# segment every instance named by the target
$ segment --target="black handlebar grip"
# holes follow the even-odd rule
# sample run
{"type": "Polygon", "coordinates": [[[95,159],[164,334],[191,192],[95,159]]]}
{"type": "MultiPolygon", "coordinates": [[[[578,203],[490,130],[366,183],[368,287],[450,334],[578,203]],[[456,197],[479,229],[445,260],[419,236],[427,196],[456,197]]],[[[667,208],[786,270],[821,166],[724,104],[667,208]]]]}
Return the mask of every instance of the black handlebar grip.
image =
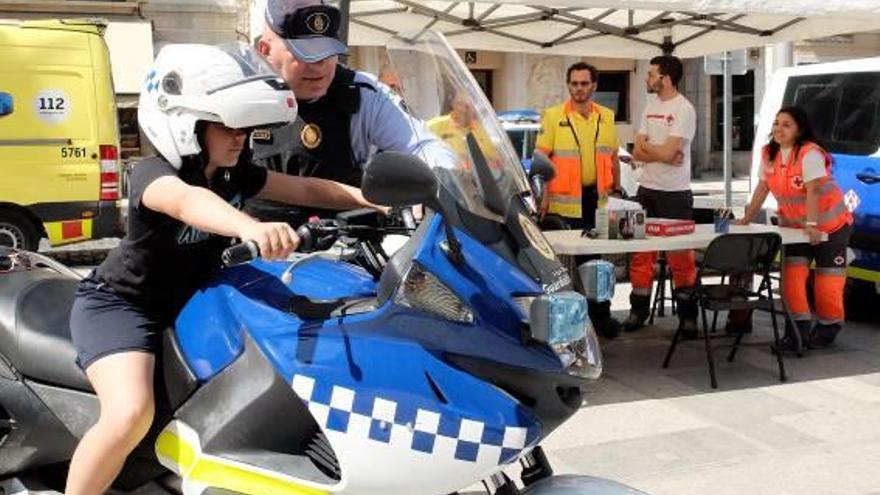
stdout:
{"type": "Polygon", "coordinates": [[[254,260],[260,256],[260,252],[259,247],[256,242],[249,240],[230,247],[222,252],[221,259],[225,267],[234,266],[254,260]]]}
{"type": "Polygon", "coordinates": [[[297,251],[304,253],[308,253],[314,250],[315,238],[309,223],[300,226],[296,231],[300,241],[297,251]]]}

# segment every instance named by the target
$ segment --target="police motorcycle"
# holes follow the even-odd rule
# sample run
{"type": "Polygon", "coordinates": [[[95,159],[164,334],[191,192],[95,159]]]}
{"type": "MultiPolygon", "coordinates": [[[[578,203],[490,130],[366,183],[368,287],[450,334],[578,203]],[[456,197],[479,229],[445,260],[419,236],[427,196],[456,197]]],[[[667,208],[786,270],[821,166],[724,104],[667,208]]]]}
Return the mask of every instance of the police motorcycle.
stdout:
{"type": "MultiPolygon", "coordinates": [[[[363,191],[372,201],[393,206],[425,204],[431,211],[402,249],[393,255],[378,277],[343,260],[332,249],[285,262],[263,262],[248,243],[230,248],[223,258],[230,266],[194,295],[165,334],[157,368],[157,412],[153,430],[131,456],[114,488],[120,492],[204,494],[332,494],[387,495],[450,494],[483,482],[487,494],[637,494],[641,492],[610,481],[585,476],[555,475],[539,443],[581,408],[587,387],[602,374],[602,356],[581,295],[570,292],[571,279],[532,220],[526,177],[474,80],[443,38],[430,33],[413,42],[398,41],[388,51],[400,73],[406,63],[424,80],[444,82],[409,99],[414,125],[441,110],[449,90],[468,93],[491,140],[480,143],[468,135],[467,151],[431,168],[416,158],[388,152],[378,155],[365,170],[363,191]],[[521,484],[510,480],[513,472],[521,472],[521,484]]],[[[0,488],[6,493],[48,493],[62,485],[66,465],[79,438],[97,417],[98,404],[83,373],[76,367],[66,322],[78,277],[70,270],[37,254],[7,250],[0,255],[0,488]]],[[[378,229],[350,219],[324,236],[358,238],[378,229]]]]}

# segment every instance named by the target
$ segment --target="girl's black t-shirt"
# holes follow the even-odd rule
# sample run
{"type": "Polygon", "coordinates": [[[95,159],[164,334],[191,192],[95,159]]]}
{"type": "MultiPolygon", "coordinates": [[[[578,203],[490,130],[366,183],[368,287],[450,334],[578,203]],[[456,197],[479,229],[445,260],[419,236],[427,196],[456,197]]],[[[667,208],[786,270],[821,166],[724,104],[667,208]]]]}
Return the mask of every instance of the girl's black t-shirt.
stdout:
{"type": "Polygon", "coordinates": [[[245,162],[229,168],[218,168],[210,185],[205,175],[201,159],[187,156],[180,170],[175,170],[164,158],[147,158],[135,166],[129,179],[129,204],[128,231],[121,244],[110,252],[104,262],[96,269],[95,278],[109,286],[121,295],[161,318],[173,318],[198,288],[206,284],[219,271],[221,252],[231,244],[231,238],[203,232],[167,215],[150,209],[141,204],[142,194],[149,184],[162,176],[176,176],[188,184],[209,189],[238,209],[242,208],[245,200],[259,193],[267,181],[267,170],[245,162]]]}

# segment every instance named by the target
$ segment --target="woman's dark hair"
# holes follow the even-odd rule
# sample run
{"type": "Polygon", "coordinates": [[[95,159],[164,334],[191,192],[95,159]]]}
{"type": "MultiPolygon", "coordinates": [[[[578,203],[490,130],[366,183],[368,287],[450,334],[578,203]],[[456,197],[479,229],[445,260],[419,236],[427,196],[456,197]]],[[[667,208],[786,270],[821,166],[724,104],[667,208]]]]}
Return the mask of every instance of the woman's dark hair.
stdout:
{"type": "MultiPolygon", "coordinates": [[[[788,106],[780,109],[776,115],[784,113],[790,116],[795,122],[798,128],[798,134],[795,140],[795,148],[800,148],[805,142],[811,142],[819,146],[824,150],[825,148],[815,134],[810,124],[808,115],[802,108],[795,106],[788,106]]],[[[774,139],[771,130],[768,146],[768,157],[771,162],[774,160],[781,146],[774,139]]]]}

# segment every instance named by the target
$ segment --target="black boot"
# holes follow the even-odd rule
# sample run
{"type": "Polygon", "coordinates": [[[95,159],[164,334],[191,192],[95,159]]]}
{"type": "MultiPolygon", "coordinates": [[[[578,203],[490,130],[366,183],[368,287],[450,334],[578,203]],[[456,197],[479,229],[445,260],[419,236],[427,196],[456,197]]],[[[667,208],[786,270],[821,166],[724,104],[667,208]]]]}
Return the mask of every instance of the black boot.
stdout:
{"type": "Polygon", "coordinates": [[[684,299],[677,299],[677,307],[679,319],[679,324],[680,338],[683,340],[692,340],[698,338],[698,330],[697,319],[698,307],[695,301],[684,299]]]}
{"type": "Polygon", "coordinates": [[[833,324],[826,324],[818,323],[811,334],[808,344],[809,348],[814,349],[826,348],[832,344],[843,326],[839,323],[833,324]]]}
{"type": "Polygon", "coordinates": [[[812,348],[811,342],[813,339],[813,328],[812,321],[808,320],[796,320],[793,327],[786,317],[785,330],[785,334],[781,342],[783,350],[794,351],[798,351],[798,337],[795,333],[795,326],[799,335],[799,339],[801,343],[801,350],[809,348],[812,348]]]}
{"type": "Polygon", "coordinates": [[[610,301],[599,302],[588,300],[589,311],[589,315],[597,334],[608,339],[613,339],[617,337],[621,330],[621,324],[611,316],[610,308],[611,304],[610,301]]]}
{"type": "Polygon", "coordinates": [[[649,316],[650,296],[646,295],[630,294],[630,300],[631,306],[630,313],[626,320],[623,323],[623,331],[630,332],[636,331],[644,327],[645,323],[649,316]]]}

